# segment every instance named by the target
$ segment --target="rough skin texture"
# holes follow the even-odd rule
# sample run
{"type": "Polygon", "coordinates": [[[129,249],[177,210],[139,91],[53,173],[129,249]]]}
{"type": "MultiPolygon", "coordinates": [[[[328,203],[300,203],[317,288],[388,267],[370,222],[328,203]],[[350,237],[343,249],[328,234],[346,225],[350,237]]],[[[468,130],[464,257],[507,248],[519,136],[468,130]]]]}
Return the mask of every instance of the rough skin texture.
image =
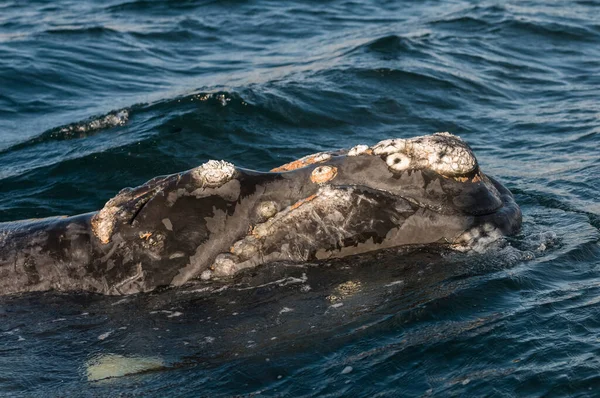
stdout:
{"type": "Polygon", "coordinates": [[[155,178],[140,187],[123,189],[98,212],[69,217],[0,224],[0,294],[45,290],[83,290],[107,294],[128,294],[153,290],[158,286],[181,285],[192,279],[230,278],[240,271],[274,261],[300,262],[347,256],[397,246],[419,244],[443,244],[458,250],[483,250],[486,244],[504,235],[515,233],[521,226],[521,213],[508,190],[482,172],[470,147],[459,138],[446,132],[414,138],[385,140],[373,146],[357,145],[350,149],[314,154],[264,173],[238,168],[228,162],[212,160],[187,172],[155,178]]]}

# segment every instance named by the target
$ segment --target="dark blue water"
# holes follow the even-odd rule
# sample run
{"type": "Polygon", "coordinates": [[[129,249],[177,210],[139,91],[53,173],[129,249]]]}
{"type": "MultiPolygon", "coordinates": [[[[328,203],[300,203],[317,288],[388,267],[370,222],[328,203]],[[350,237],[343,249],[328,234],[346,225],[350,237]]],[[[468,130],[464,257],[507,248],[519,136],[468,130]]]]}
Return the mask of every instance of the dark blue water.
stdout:
{"type": "Polygon", "coordinates": [[[0,299],[0,395],[7,396],[263,396],[598,396],[600,385],[600,7],[599,1],[294,1],[82,1],[0,1],[0,221],[92,211],[98,209],[122,187],[138,185],[155,176],[192,168],[210,159],[225,159],[243,167],[266,170],[312,152],[442,131],[457,133],[472,145],[485,172],[498,178],[513,191],[524,212],[523,232],[489,253],[468,256],[449,253],[389,253],[376,260],[335,263],[323,269],[310,267],[262,270],[265,284],[247,280],[217,289],[205,286],[125,298],[45,293],[0,299]],[[138,374],[91,382],[90,371],[111,361],[138,374]],[[146,361],[145,373],[122,364],[124,359],[146,361]]]}

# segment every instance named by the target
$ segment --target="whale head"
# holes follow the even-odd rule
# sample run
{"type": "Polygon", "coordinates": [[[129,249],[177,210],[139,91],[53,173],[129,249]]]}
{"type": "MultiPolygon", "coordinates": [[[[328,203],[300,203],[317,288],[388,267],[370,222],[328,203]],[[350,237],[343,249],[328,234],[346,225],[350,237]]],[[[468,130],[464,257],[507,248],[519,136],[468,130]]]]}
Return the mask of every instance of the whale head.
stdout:
{"type": "Polygon", "coordinates": [[[156,178],[139,187],[124,189],[91,219],[92,231],[103,252],[110,253],[110,246],[119,245],[125,253],[121,260],[143,265],[147,285],[181,284],[193,277],[230,276],[242,269],[273,261],[304,261],[349,255],[404,245],[443,243],[462,246],[473,244],[473,238],[489,236],[492,231],[498,234],[513,234],[520,226],[521,214],[509,191],[483,173],[471,148],[458,137],[445,132],[405,139],[387,139],[372,146],[358,145],[349,149],[313,154],[266,172],[259,172],[237,167],[225,161],[211,161],[185,172],[156,178]]]}

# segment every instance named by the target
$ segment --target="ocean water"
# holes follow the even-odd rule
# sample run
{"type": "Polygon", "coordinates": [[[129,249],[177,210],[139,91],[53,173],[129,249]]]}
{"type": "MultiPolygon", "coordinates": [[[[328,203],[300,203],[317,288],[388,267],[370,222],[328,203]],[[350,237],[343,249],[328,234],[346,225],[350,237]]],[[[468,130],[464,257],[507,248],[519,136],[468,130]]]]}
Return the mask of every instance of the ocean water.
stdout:
{"type": "Polygon", "coordinates": [[[600,1],[425,1],[109,0],[101,2],[82,0],[0,0],[0,221],[96,211],[122,187],[138,185],[155,176],[190,169],[210,159],[224,159],[246,168],[266,170],[313,152],[447,130],[470,142],[484,171],[511,188],[525,215],[522,232],[489,252],[477,254],[390,251],[376,256],[334,262],[325,267],[265,266],[256,277],[221,286],[202,285],[123,298],[49,293],[0,298],[0,395],[5,396],[490,396],[600,396],[600,1]]]}

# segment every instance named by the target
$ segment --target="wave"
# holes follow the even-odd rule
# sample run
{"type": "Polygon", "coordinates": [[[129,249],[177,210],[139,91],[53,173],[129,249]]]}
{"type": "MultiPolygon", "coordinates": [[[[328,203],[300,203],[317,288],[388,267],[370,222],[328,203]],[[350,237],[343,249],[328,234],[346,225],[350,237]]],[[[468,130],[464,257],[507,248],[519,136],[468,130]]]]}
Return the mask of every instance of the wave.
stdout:
{"type": "Polygon", "coordinates": [[[87,121],[81,122],[58,128],[57,131],[50,132],[50,138],[57,139],[68,139],[76,137],[80,138],[85,135],[99,130],[125,125],[129,119],[129,109],[120,109],[122,110],[115,111],[98,118],[93,118],[87,121]]]}
{"type": "Polygon", "coordinates": [[[98,36],[106,34],[120,33],[116,30],[105,26],[66,26],[64,27],[48,29],[43,32],[53,35],[83,35],[98,36]]]}
{"type": "Polygon", "coordinates": [[[207,128],[226,119],[228,124],[242,123],[246,122],[245,117],[269,120],[276,124],[295,124],[301,118],[308,123],[315,118],[316,114],[305,109],[299,104],[293,102],[274,91],[267,93],[258,93],[246,89],[245,93],[256,102],[244,99],[241,94],[234,92],[217,91],[213,92],[201,92],[159,100],[149,103],[142,103],[115,110],[80,121],[49,129],[37,136],[0,151],[1,155],[52,142],[81,139],[94,136],[116,128],[125,127],[134,113],[141,123],[145,123],[160,133],[177,133],[192,124],[199,128],[203,126],[207,128]]]}
{"type": "Polygon", "coordinates": [[[416,41],[406,37],[402,37],[397,35],[387,35],[389,36],[382,37],[372,41],[365,45],[365,48],[371,51],[375,52],[388,53],[392,53],[413,50],[416,46],[416,41]]]}
{"type": "Polygon", "coordinates": [[[471,6],[429,21],[428,25],[438,27],[452,29],[454,36],[460,36],[464,31],[472,34],[473,30],[494,35],[500,32],[504,35],[517,35],[522,39],[523,35],[532,35],[562,41],[584,41],[588,42],[597,40],[598,34],[598,29],[592,18],[587,26],[581,22],[577,25],[569,23],[565,16],[561,14],[562,20],[553,14],[547,14],[544,9],[539,10],[534,14],[525,8],[521,9],[517,7],[505,6],[471,6]]]}
{"type": "Polygon", "coordinates": [[[51,141],[59,141],[82,138],[89,136],[100,131],[125,125],[129,120],[131,111],[128,107],[123,109],[115,110],[103,115],[91,117],[85,120],[50,129],[38,136],[0,151],[1,154],[21,149],[40,143],[51,141]]]}
{"type": "Polygon", "coordinates": [[[160,0],[156,1],[142,0],[135,0],[133,1],[126,1],[119,4],[110,5],[106,9],[111,12],[130,12],[137,13],[147,11],[170,10],[176,9],[179,10],[188,10],[210,5],[221,5],[244,4],[244,0],[229,0],[225,1],[211,0],[160,0]]]}
{"type": "Polygon", "coordinates": [[[422,56],[427,55],[427,51],[430,47],[431,43],[429,32],[416,36],[404,36],[395,34],[387,35],[373,39],[357,46],[346,52],[345,55],[356,54],[371,54],[379,57],[385,60],[397,59],[403,56],[422,56]]]}
{"type": "Polygon", "coordinates": [[[539,35],[557,40],[568,42],[577,41],[595,42],[598,37],[598,32],[581,25],[577,26],[562,22],[550,21],[542,21],[530,19],[519,18],[506,21],[501,24],[494,27],[494,31],[498,31],[502,29],[506,29],[529,34],[539,35]]]}

